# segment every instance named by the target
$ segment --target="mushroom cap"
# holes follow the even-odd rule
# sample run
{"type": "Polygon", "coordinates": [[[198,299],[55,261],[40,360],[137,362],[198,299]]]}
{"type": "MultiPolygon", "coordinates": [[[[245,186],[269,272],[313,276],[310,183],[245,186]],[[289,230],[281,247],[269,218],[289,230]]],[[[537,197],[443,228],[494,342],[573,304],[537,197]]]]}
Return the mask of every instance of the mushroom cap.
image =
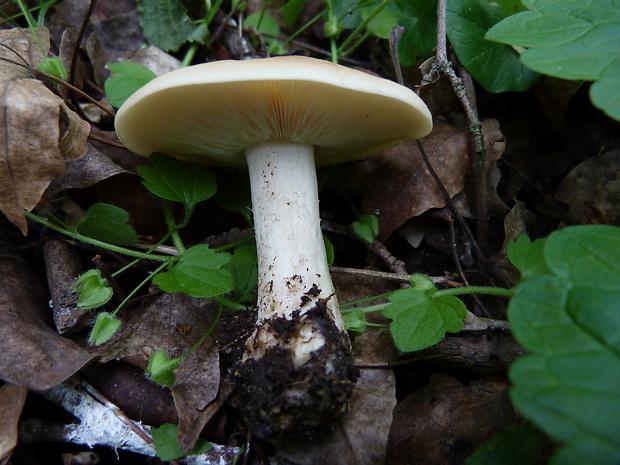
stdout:
{"type": "Polygon", "coordinates": [[[148,83],[129,98],[118,111],[115,122],[118,137],[130,149],[140,155],[149,157],[153,152],[162,152],[186,161],[227,166],[245,166],[244,149],[273,139],[314,145],[316,163],[320,165],[361,158],[397,145],[423,137],[433,129],[431,115],[423,101],[411,90],[394,82],[326,61],[300,56],[287,56],[243,61],[217,61],[183,68],[165,74],[148,83]]]}

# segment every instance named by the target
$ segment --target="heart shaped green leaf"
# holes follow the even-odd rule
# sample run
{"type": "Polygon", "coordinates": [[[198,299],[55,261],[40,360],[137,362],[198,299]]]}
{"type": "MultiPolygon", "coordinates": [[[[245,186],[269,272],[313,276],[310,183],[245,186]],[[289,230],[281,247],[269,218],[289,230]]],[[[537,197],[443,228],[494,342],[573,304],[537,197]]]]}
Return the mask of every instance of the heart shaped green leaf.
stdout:
{"type": "Polygon", "coordinates": [[[203,298],[213,297],[233,291],[234,283],[231,271],[223,267],[231,260],[231,255],[226,253],[216,253],[206,245],[202,244],[187,249],[178,262],[168,267],[167,271],[156,276],[152,281],[164,291],[169,292],[182,292],[194,297],[203,298]]]}

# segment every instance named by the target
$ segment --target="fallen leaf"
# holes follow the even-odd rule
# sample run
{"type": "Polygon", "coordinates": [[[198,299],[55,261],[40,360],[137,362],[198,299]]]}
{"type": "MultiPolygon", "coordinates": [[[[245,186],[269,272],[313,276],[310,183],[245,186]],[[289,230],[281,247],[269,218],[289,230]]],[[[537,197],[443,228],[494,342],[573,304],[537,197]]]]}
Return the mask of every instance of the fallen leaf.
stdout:
{"type": "MultiPolygon", "coordinates": [[[[178,293],[164,293],[146,308],[140,309],[124,320],[120,330],[109,343],[102,346],[99,351],[104,361],[122,358],[143,369],[147,366],[149,355],[159,350],[165,350],[169,358],[179,357],[193,346],[210,328],[218,305],[210,300],[193,298],[187,295],[178,293]],[[190,330],[185,333],[177,329],[177,325],[189,325],[190,330]]],[[[179,429],[185,434],[197,436],[202,428],[196,431],[187,425],[205,425],[216,411],[207,410],[208,406],[217,398],[220,386],[219,352],[213,335],[187,356],[175,371],[176,381],[171,387],[179,419],[179,429]]],[[[126,317],[122,313],[118,316],[122,319],[126,317]]],[[[186,443],[192,442],[188,439],[186,443]]]]}
{"type": "MultiPolygon", "coordinates": [[[[11,222],[26,234],[27,222],[22,210],[33,210],[53,178],[63,173],[65,162],[81,157],[87,150],[86,139],[91,127],[69,108],[62,99],[53,93],[42,82],[32,78],[29,68],[34,68],[43,58],[30,32],[20,29],[0,30],[0,58],[3,62],[0,72],[0,208],[11,222]],[[24,64],[25,60],[28,68],[14,63],[24,64]]],[[[47,50],[49,46],[49,35],[46,29],[38,29],[39,37],[47,50]]]]}
{"type": "Polygon", "coordinates": [[[412,393],[399,403],[395,410],[388,448],[388,456],[387,465],[425,465],[430,464],[459,465],[482,444],[494,434],[515,421],[515,413],[508,396],[508,383],[504,378],[487,377],[471,383],[466,387],[455,378],[442,374],[434,374],[431,378],[428,386],[412,393]]]}
{"type": "Polygon", "coordinates": [[[52,197],[65,190],[70,189],[80,189],[92,186],[103,180],[122,173],[129,174],[129,172],[117,165],[107,156],[91,145],[89,145],[88,149],[84,156],[76,160],[66,163],[64,172],[52,181],[46,192],[46,197],[52,197]]]}
{"type": "Polygon", "coordinates": [[[620,225],[620,150],[613,150],[601,156],[591,157],[578,165],[566,175],[555,194],[555,199],[565,203],[570,207],[566,215],[574,224],[605,224],[620,225]]]}
{"type": "Polygon", "coordinates": [[[17,443],[18,431],[18,423],[27,395],[28,390],[23,386],[19,386],[12,384],[6,384],[0,387],[0,411],[2,414],[0,417],[0,465],[4,465],[8,462],[17,443]]]}
{"type": "MultiPolygon", "coordinates": [[[[409,219],[417,216],[432,208],[443,208],[446,204],[446,200],[424,164],[416,143],[405,144],[385,152],[378,157],[380,166],[370,174],[366,180],[362,205],[362,211],[379,210],[380,229],[379,240],[383,241],[397,228],[404,224],[409,219]]],[[[433,167],[451,197],[461,192],[471,176],[471,167],[468,133],[454,128],[438,120],[433,131],[422,143],[433,167]]],[[[497,120],[486,120],[482,123],[488,154],[488,171],[492,169],[496,160],[501,156],[504,148],[503,138],[497,120]]]]}
{"type": "Polygon", "coordinates": [[[80,347],[76,343],[57,334],[46,322],[49,312],[47,293],[40,284],[34,274],[10,246],[5,237],[0,236],[0,310],[0,354],[0,379],[37,390],[48,389],[60,383],[72,375],[97,356],[80,347]]]}

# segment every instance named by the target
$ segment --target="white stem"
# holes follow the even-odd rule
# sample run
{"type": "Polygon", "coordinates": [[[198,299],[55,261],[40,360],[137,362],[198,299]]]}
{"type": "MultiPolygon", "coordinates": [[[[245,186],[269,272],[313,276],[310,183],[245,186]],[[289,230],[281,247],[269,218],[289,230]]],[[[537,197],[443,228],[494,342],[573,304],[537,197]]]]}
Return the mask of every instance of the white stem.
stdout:
{"type": "MultiPolygon", "coordinates": [[[[341,333],[346,330],[341,316],[329,272],[320,224],[317,184],[313,145],[276,141],[270,141],[252,146],[246,150],[251,185],[254,222],[258,252],[258,324],[270,319],[283,317],[290,320],[301,317],[319,301],[326,301],[329,315],[341,333]]],[[[320,335],[305,334],[301,336],[309,346],[299,354],[302,359],[307,358],[309,351],[322,346],[324,342],[320,335]]],[[[274,344],[265,337],[264,343],[268,346],[274,344]]]]}

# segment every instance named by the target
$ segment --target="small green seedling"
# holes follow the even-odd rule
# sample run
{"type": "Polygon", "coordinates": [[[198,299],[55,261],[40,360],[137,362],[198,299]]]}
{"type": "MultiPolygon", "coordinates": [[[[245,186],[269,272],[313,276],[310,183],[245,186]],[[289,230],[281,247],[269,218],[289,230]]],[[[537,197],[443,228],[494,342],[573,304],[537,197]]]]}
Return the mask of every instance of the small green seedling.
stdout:
{"type": "Polygon", "coordinates": [[[356,234],[366,241],[371,243],[374,242],[379,232],[379,223],[378,214],[375,212],[364,215],[359,221],[353,223],[352,226],[356,234]]]}
{"type": "MultiPolygon", "coordinates": [[[[157,428],[153,427],[150,429],[157,455],[163,461],[171,461],[183,457],[187,455],[180,448],[178,441],[178,426],[174,424],[166,423],[157,428]]],[[[212,449],[212,444],[201,438],[199,438],[192,452],[192,455],[201,454],[207,452],[212,449]]]]}
{"type": "Polygon", "coordinates": [[[159,350],[152,354],[145,372],[151,380],[162,386],[168,386],[173,384],[176,379],[173,371],[180,365],[182,358],[177,358],[169,359],[165,351],[163,350],[159,350]]]}
{"type": "Polygon", "coordinates": [[[107,312],[102,312],[97,315],[96,321],[89,338],[90,343],[96,346],[100,345],[108,341],[116,332],[121,325],[121,321],[117,319],[114,315],[107,312]]]}
{"type": "Polygon", "coordinates": [[[106,304],[113,297],[113,291],[109,286],[107,280],[101,276],[101,270],[94,269],[86,272],[77,279],[71,290],[79,294],[77,305],[81,308],[86,309],[92,309],[100,307],[106,304]]]}

